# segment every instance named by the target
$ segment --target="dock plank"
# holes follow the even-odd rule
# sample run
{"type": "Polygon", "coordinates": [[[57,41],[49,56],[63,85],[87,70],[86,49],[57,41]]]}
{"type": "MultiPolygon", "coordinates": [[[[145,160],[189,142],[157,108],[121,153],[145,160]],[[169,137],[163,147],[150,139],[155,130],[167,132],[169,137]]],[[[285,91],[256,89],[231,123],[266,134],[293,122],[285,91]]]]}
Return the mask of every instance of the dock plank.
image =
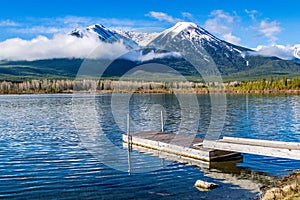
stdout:
{"type": "Polygon", "coordinates": [[[130,144],[158,150],[178,155],[195,159],[202,160],[208,162],[219,159],[224,159],[230,157],[235,157],[240,154],[238,153],[220,150],[205,148],[200,145],[195,145],[203,143],[203,139],[194,137],[189,137],[184,135],[180,135],[161,132],[149,131],[147,132],[143,132],[130,135],[128,142],[128,135],[123,134],[123,141],[130,144]]]}
{"type": "MultiPolygon", "coordinates": [[[[263,140],[243,138],[225,137],[219,140],[213,142],[214,146],[212,147],[206,148],[203,139],[195,137],[189,137],[185,135],[181,135],[162,132],[148,131],[137,133],[130,135],[130,143],[136,145],[152,149],[154,149],[182,156],[201,160],[210,162],[211,161],[235,156],[239,153],[246,153],[267,156],[284,158],[291,159],[300,160],[300,143],[292,142],[287,142],[268,140],[263,140]]],[[[123,134],[123,141],[128,143],[128,136],[123,134]]]]}
{"type": "Polygon", "coordinates": [[[215,149],[231,151],[245,153],[260,155],[267,156],[284,158],[291,159],[300,160],[300,145],[299,143],[291,142],[286,142],[267,140],[262,140],[243,138],[224,137],[223,139],[218,140],[214,147],[215,149]]]}

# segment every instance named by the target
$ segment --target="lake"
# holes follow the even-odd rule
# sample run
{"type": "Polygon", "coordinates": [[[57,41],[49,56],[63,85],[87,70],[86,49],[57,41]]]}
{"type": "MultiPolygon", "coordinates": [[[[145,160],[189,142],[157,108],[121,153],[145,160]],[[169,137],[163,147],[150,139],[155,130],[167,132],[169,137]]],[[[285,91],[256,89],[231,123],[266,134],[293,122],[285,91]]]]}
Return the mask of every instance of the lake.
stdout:
{"type": "Polygon", "coordinates": [[[147,130],[160,130],[160,112],[163,111],[165,120],[165,131],[179,134],[184,132],[199,137],[204,137],[213,119],[219,116],[222,127],[219,135],[226,136],[300,142],[300,96],[294,95],[255,95],[226,95],[226,102],[211,104],[211,95],[197,95],[141,94],[130,95],[126,94],[103,95],[71,94],[69,95],[14,95],[0,96],[0,197],[12,199],[156,199],[254,199],[258,194],[258,189],[265,181],[272,181],[272,177],[281,177],[294,171],[300,169],[300,161],[244,154],[243,161],[228,164],[229,168],[222,166],[216,166],[211,169],[207,169],[170,160],[163,160],[155,156],[134,151],[131,152],[131,169],[129,174],[128,151],[122,144],[121,135],[126,132],[126,115],[130,113],[132,133],[147,130]],[[193,186],[197,178],[220,184],[220,187],[212,191],[200,191],[193,186]]]}

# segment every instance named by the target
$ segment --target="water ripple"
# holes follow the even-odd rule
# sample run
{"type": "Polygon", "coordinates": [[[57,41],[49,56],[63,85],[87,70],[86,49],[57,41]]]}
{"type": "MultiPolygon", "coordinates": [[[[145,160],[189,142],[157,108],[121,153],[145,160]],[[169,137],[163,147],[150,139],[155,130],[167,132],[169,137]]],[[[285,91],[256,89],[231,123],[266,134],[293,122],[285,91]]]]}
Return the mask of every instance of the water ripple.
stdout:
{"type": "MultiPolygon", "coordinates": [[[[228,183],[224,185],[219,178],[213,180],[208,175],[215,176],[214,172],[204,171],[194,166],[189,166],[166,160],[163,166],[155,166],[155,170],[151,170],[154,164],[160,165],[161,159],[154,156],[136,152],[132,152],[132,159],[135,160],[133,169],[149,171],[141,174],[130,174],[107,167],[91,154],[81,143],[80,138],[74,124],[72,108],[72,98],[88,99],[90,96],[79,95],[78,97],[71,95],[13,95],[11,96],[0,96],[0,198],[31,199],[159,199],[240,199],[246,197],[254,197],[256,193],[228,183]],[[220,183],[221,187],[209,193],[199,191],[192,186],[197,179],[203,179],[220,183]]],[[[223,134],[224,135],[265,139],[275,139],[287,141],[300,141],[300,96],[283,96],[273,97],[263,96],[259,97],[249,96],[246,102],[246,96],[228,96],[227,116],[223,134]]],[[[149,105],[160,104],[164,106],[167,116],[165,126],[167,131],[177,133],[181,118],[180,109],[184,109],[188,112],[194,108],[187,107],[181,108],[175,97],[168,95],[137,95],[133,100],[132,108],[133,118],[138,124],[146,129],[160,129],[160,122],[155,113],[148,113],[149,105]]],[[[256,156],[245,155],[244,162],[239,164],[240,167],[268,173],[274,175],[283,175],[296,169],[300,163],[296,161],[256,156]]],[[[115,125],[110,112],[110,95],[98,95],[96,99],[99,115],[99,122],[110,140],[121,148],[122,143],[121,138],[122,130],[126,125],[126,119],[120,128],[115,125]]],[[[201,95],[198,99],[200,103],[200,116],[193,116],[192,111],[189,117],[194,118],[199,118],[199,128],[197,134],[203,137],[208,127],[211,113],[209,96],[201,95]]],[[[120,155],[115,155],[119,157],[114,162],[126,163],[128,156],[120,155]]],[[[187,124],[182,128],[189,133],[191,126],[187,124]]]]}

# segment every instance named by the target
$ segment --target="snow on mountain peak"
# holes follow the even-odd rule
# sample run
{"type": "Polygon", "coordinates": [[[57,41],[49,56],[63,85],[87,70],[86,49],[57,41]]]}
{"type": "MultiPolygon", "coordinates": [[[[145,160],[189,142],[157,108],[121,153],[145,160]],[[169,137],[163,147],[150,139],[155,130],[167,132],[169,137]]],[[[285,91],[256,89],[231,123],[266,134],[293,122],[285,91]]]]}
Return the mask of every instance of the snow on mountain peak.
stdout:
{"type": "Polygon", "coordinates": [[[245,53],[243,52],[248,50],[248,49],[231,44],[216,37],[207,31],[203,28],[192,22],[178,22],[177,24],[161,33],[156,39],[154,39],[150,45],[155,46],[166,46],[169,44],[176,45],[178,49],[181,49],[181,45],[190,45],[191,48],[195,47],[194,48],[200,51],[205,50],[208,55],[208,52],[215,52],[214,58],[220,57],[220,59],[227,60],[230,64],[230,60],[234,57],[241,62],[246,62],[245,53]]]}
{"type": "Polygon", "coordinates": [[[76,29],[74,30],[69,34],[80,38],[87,37],[93,37],[96,35],[100,40],[104,41],[114,38],[112,39],[117,39],[115,33],[111,31],[105,27],[101,24],[94,24],[96,25],[92,25],[86,28],[81,30],[82,29],[76,29]]]}
{"type": "Polygon", "coordinates": [[[211,41],[212,40],[219,40],[204,29],[192,22],[178,22],[172,27],[166,30],[161,34],[164,36],[171,34],[173,38],[179,34],[181,34],[184,38],[192,40],[195,39],[199,40],[204,39],[211,41]]]}
{"type": "Polygon", "coordinates": [[[198,28],[199,26],[192,22],[179,22],[175,24],[173,32],[174,31],[179,31],[179,32],[185,29],[189,29],[198,28]]]}
{"type": "Polygon", "coordinates": [[[100,24],[93,24],[95,25],[88,26],[87,29],[99,29],[97,28],[107,29],[104,25],[100,24]]]}
{"type": "Polygon", "coordinates": [[[111,30],[107,28],[101,24],[95,24],[83,29],[76,29],[69,34],[80,38],[87,37],[96,37],[103,41],[111,43],[121,41],[130,49],[136,48],[150,44],[150,46],[160,45],[164,44],[168,41],[171,42],[190,41],[191,44],[195,46],[199,46],[212,49],[216,51],[219,49],[224,49],[219,52],[226,52],[225,56],[229,58],[233,52],[239,55],[244,58],[245,56],[243,52],[248,50],[244,48],[240,48],[236,46],[219,39],[201,27],[196,24],[192,22],[178,22],[172,27],[166,30],[161,33],[144,33],[131,31],[119,30],[111,30]]]}
{"type": "Polygon", "coordinates": [[[299,45],[295,45],[293,54],[295,58],[300,59],[300,43],[299,45]]]}
{"type": "Polygon", "coordinates": [[[131,31],[115,30],[116,33],[122,36],[130,39],[134,41],[141,46],[145,46],[149,43],[156,37],[160,34],[156,32],[150,33],[139,32],[131,31]]]}

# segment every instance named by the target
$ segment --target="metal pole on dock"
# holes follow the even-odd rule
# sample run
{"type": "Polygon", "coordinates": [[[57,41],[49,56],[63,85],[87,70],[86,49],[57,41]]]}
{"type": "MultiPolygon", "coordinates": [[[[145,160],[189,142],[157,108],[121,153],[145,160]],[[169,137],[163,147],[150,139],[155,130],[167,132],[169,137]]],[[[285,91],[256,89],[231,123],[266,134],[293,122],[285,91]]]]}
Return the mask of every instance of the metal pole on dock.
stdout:
{"type": "Polygon", "coordinates": [[[130,137],[130,114],[127,114],[127,136],[128,148],[130,151],[130,144],[131,146],[130,137]]]}
{"type": "Polygon", "coordinates": [[[165,168],[165,160],[166,159],[162,158],[162,168],[165,168]]]}
{"type": "Polygon", "coordinates": [[[127,117],[127,135],[128,151],[128,174],[131,175],[131,155],[130,153],[131,149],[131,143],[130,128],[130,115],[128,112],[127,117]]]}
{"type": "Polygon", "coordinates": [[[164,120],[163,111],[161,111],[161,132],[164,132],[164,120]]]}
{"type": "MultiPolygon", "coordinates": [[[[131,175],[131,153],[128,145],[128,174],[131,175]]],[[[129,144],[129,143],[128,142],[128,144],[129,144]]]]}

